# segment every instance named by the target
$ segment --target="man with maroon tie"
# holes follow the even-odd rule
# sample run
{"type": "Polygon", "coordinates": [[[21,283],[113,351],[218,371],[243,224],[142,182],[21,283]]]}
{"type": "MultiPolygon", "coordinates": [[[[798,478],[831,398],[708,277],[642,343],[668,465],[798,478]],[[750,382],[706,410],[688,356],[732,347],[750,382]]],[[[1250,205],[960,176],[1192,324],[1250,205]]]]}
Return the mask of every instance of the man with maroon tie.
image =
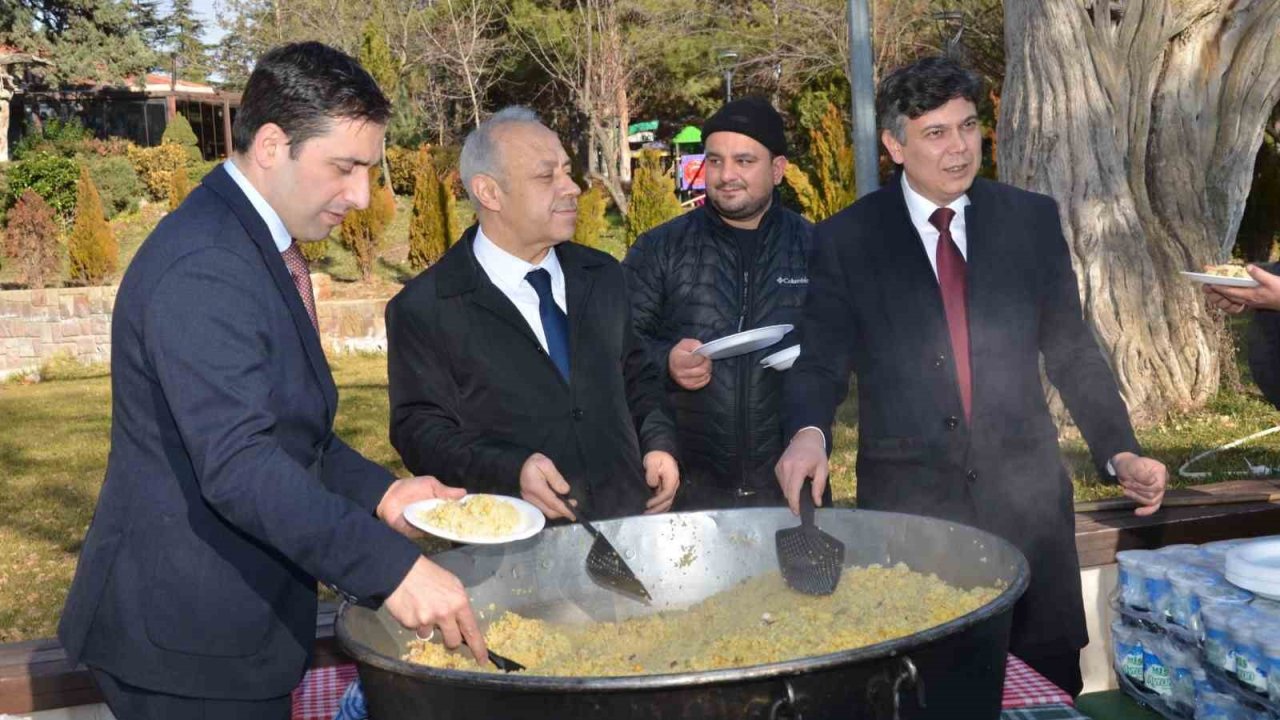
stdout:
{"type": "Polygon", "coordinates": [[[1121,484],[1145,516],[1159,509],[1168,473],[1160,462],[1142,457],[1114,377],[1082,316],[1077,284],[1053,199],[976,177],[981,159],[981,136],[976,109],[982,85],[972,73],[947,58],[925,58],[883,78],[876,103],[883,144],[901,171],[890,183],[816,226],[805,315],[803,352],[786,379],[784,430],[791,439],[776,472],[793,511],[807,476],[818,503],[826,483],[834,411],[846,396],[850,372],[858,375],[859,447],[857,459],[858,507],[934,516],[986,529],[1015,543],[1030,561],[1031,583],[1014,612],[1011,651],[1072,695],[1081,691],[1079,651],[1087,642],[1073,529],[1072,484],[1063,467],[1041,380],[1040,360],[1090,447],[1102,478],[1121,484]]]}

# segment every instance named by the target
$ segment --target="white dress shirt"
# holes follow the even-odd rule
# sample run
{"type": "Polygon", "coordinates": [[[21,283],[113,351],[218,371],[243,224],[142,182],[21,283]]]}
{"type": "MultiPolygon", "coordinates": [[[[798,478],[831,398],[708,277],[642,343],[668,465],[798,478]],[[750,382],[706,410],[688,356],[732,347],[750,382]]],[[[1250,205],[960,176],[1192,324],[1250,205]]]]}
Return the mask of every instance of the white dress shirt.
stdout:
{"type": "Polygon", "coordinates": [[[473,249],[477,261],[490,280],[514,305],[529,325],[544,350],[549,352],[539,310],[540,302],[537,292],[525,277],[531,270],[544,269],[550,274],[553,300],[567,316],[566,286],[563,272],[554,249],[548,252],[540,263],[535,265],[505,251],[490,240],[485,234],[483,228],[478,228],[475,238],[473,249]]]}
{"type": "Polygon", "coordinates": [[[231,178],[244,193],[252,205],[265,222],[278,249],[282,254],[292,244],[293,240],[282,219],[260,193],[238,169],[232,160],[228,159],[222,164],[231,178]]]}
{"type": "MultiPolygon", "coordinates": [[[[901,174],[902,187],[910,218],[921,239],[936,277],[937,277],[937,249],[940,232],[928,220],[939,206],[915,191],[909,184],[906,173],[901,174]]],[[[966,193],[946,206],[955,212],[950,225],[951,235],[961,254],[967,261],[967,239],[965,215],[965,207],[971,203],[966,193]]]]}

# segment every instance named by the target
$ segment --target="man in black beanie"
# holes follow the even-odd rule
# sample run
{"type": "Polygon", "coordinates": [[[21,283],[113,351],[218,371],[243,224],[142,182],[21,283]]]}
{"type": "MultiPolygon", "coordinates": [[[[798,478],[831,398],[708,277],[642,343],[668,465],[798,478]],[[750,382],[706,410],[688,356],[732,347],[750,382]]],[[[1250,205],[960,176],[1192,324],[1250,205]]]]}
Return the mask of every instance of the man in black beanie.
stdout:
{"type": "Polygon", "coordinates": [[[781,426],[782,370],[761,366],[760,359],[800,342],[795,331],[772,347],[715,361],[693,352],[706,342],[745,330],[786,323],[797,325],[808,285],[806,266],[812,226],[807,220],[781,205],[776,187],[783,177],[787,150],[782,118],[765,99],[749,97],[729,102],[703,124],[707,204],[639,236],[624,261],[632,299],[634,326],[658,365],[666,370],[668,391],[676,414],[683,482],[675,504],[676,511],[785,504],[773,470],[784,448],[781,426]]]}

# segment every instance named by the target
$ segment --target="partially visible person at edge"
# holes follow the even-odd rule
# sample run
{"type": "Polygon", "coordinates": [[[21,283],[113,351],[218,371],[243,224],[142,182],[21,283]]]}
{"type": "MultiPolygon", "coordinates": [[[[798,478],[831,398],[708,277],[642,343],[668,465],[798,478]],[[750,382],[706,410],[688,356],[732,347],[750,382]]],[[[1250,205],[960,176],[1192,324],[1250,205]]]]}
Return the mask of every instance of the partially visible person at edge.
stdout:
{"type": "Polygon", "coordinates": [[[317,42],[279,46],[262,57],[249,78],[233,129],[235,152],[162,221],[141,247],[121,282],[112,321],[112,429],[106,476],[59,626],[59,637],[70,661],[87,665],[110,710],[118,720],[187,718],[288,719],[291,692],[302,678],[315,641],[317,577],[348,600],[370,607],[384,606],[400,624],[423,633],[436,627],[451,648],[465,641],[483,662],[486,649],[461,581],[422,556],[401,513],[411,501],[464,494],[429,477],[399,479],[350,448],[332,431],[338,396],[321,346],[307,265],[296,241],[325,239],[347,212],[368,206],[368,168],[379,162],[390,105],[370,76],[351,57],[317,42]]]}
{"type": "Polygon", "coordinates": [[[694,352],[708,341],[741,331],[781,324],[798,325],[809,280],[806,267],[813,225],[783,205],[776,187],[782,181],[788,158],[782,118],[766,100],[750,97],[729,102],[704,123],[706,199],[710,202],[640,235],[622,263],[627,268],[635,327],[655,364],[664,369],[668,394],[674,409],[684,479],[675,506],[679,511],[785,504],[785,499],[772,471],[783,450],[781,415],[783,372],[759,365],[763,357],[801,342],[796,330],[773,346],[751,353],[714,361],[694,352]]]}
{"type": "Polygon", "coordinates": [[[573,242],[579,189],[570,175],[570,161],[558,137],[527,108],[505,108],[476,127],[465,140],[460,159],[461,176],[477,215],[477,222],[439,261],[407,284],[386,307],[392,443],[411,472],[431,473],[475,491],[523,497],[551,519],[576,519],[575,509],[592,519],[668,511],[679,485],[674,433],[661,388],[661,378],[634,336],[622,268],[609,255],[573,242]]]}
{"type": "Polygon", "coordinates": [[[1082,316],[1078,285],[1053,199],[978,177],[982,141],[976,106],[983,94],[977,77],[951,59],[926,58],[886,75],[878,88],[877,111],[883,145],[901,170],[889,183],[816,226],[804,323],[804,347],[786,382],[786,432],[791,441],[777,468],[779,481],[793,510],[809,476],[815,501],[828,481],[831,429],[836,408],[846,397],[850,373],[857,373],[859,428],[857,464],[858,507],[934,516],[988,530],[1016,544],[1030,562],[1031,582],[1014,611],[1010,651],[1073,696],[1082,689],[1079,650],[1088,642],[1074,539],[1073,487],[1063,463],[1041,381],[1041,364],[1085,437],[1103,481],[1119,483],[1145,516],[1159,509],[1167,481],[1166,466],[1142,455],[1112,372],[1082,316]]]}
{"type": "Polygon", "coordinates": [[[1242,288],[1206,284],[1202,286],[1209,304],[1232,315],[1238,315],[1248,310],[1254,310],[1247,337],[1248,359],[1251,375],[1266,399],[1280,409],[1280,274],[1280,264],[1250,264],[1246,265],[1246,271],[1259,285],[1253,288],[1242,288]]]}

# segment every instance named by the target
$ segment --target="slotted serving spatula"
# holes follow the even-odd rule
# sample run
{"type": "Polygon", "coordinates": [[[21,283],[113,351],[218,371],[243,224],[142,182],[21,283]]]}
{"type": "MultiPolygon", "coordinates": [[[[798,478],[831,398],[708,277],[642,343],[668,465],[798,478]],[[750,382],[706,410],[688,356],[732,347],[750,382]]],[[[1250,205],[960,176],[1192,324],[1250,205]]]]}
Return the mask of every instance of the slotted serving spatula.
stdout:
{"type": "Polygon", "coordinates": [[[845,549],[844,544],[815,525],[815,507],[812,499],[811,480],[807,478],[801,488],[799,501],[801,523],[798,527],[779,529],[775,536],[776,550],[781,573],[788,586],[797,591],[811,595],[829,595],[837,588],[842,573],[845,549]]]}
{"type": "MultiPolygon", "coordinates": [[[[605,587],[647,604],[652,600],[651,595],[610,541],[593,525],[584,513],[582,500],[578,500],[577,505],[572,508],[578,521],[594,539],[585,562],[586,570],[589,576],[605,587]]],[[[567,503],[571,496],[566,494],[559,497],[567,503]]]]}

